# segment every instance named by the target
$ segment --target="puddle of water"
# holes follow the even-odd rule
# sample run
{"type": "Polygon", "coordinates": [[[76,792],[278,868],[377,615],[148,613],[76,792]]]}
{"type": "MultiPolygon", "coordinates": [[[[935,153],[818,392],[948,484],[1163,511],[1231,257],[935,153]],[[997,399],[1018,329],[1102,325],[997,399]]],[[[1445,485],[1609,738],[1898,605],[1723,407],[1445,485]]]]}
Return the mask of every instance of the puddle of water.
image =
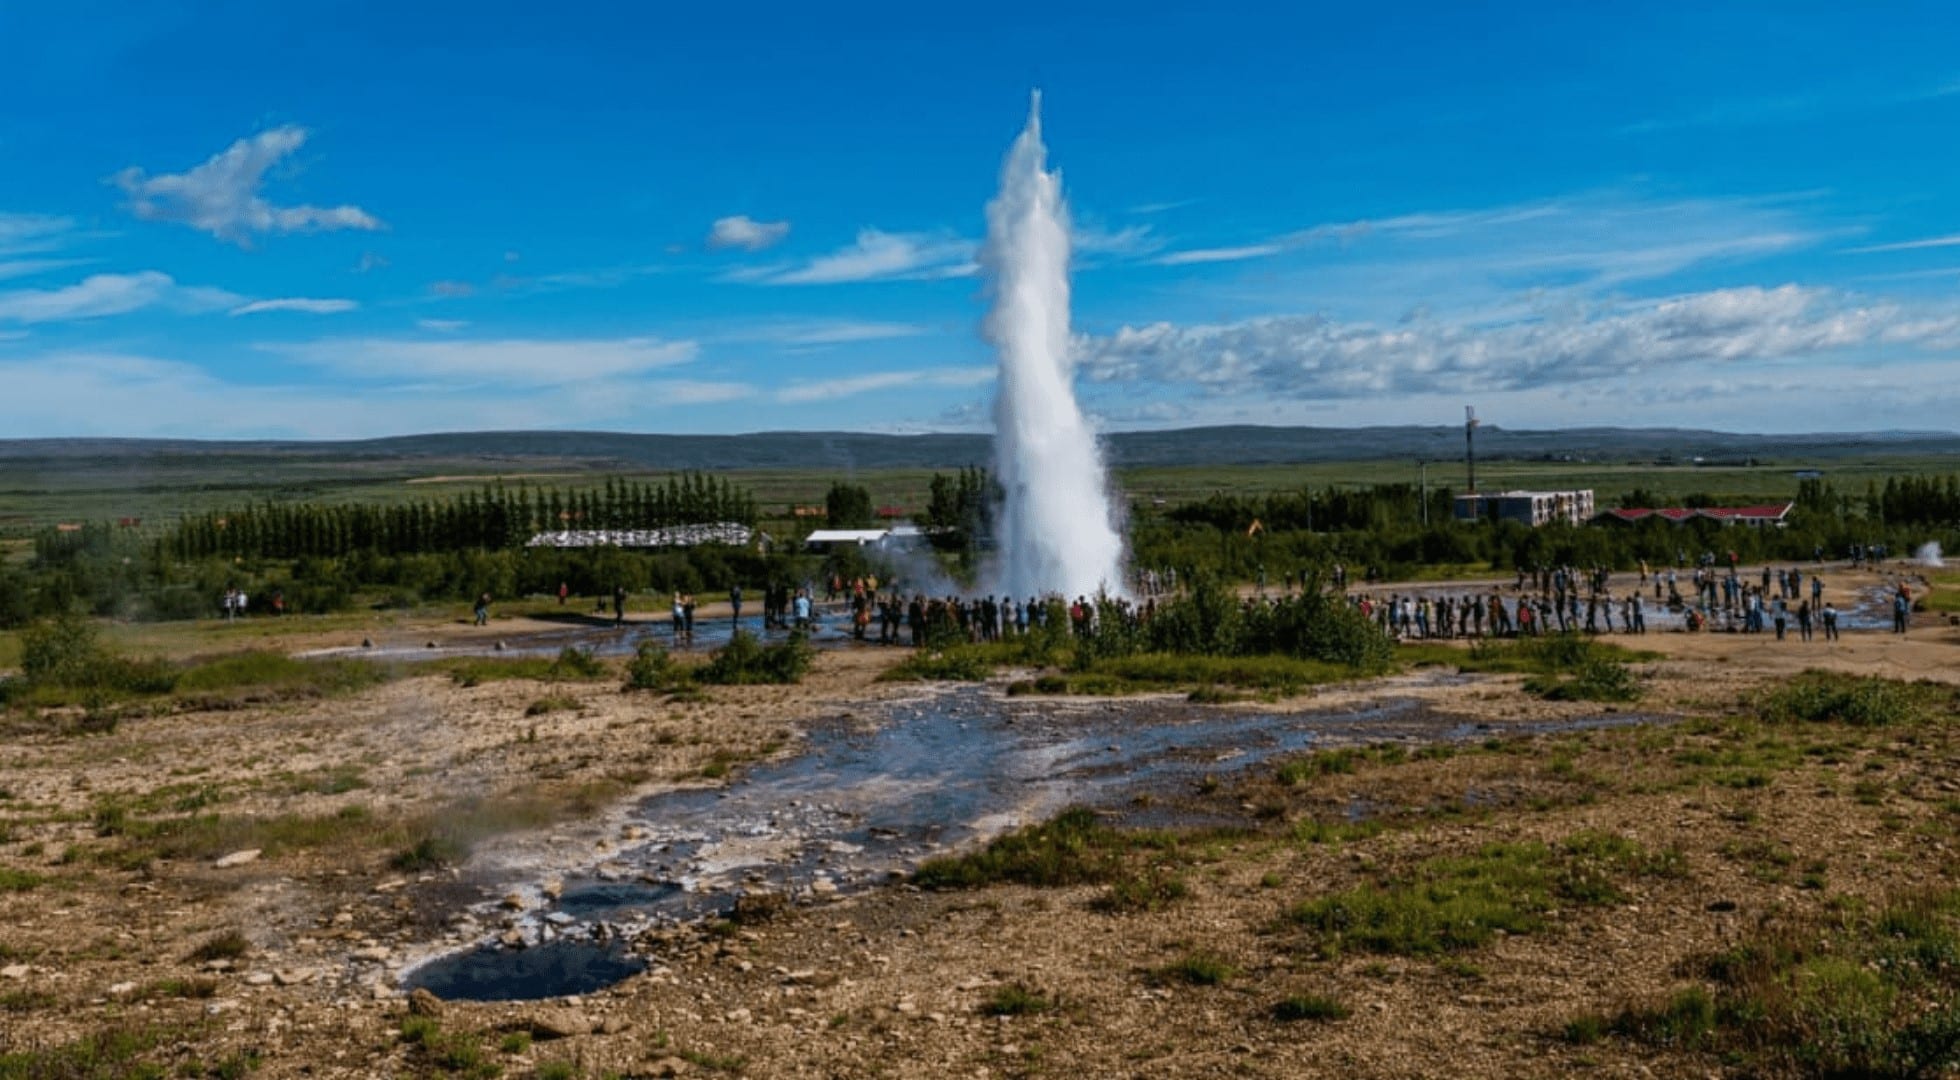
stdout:
{"type": "Polygon", "coordinates": [[[413,984],[447,1000],[512,1001],[588,993],[612,985],[645,969],[645,962],[620,948],[580,941],[562,940],[518,950],[483,947],[441,958],[418,969],[413,984]]]}
{"type": "MultiPolygon", "coordinates": [[[[1006,698],[995,689],[962,686],[887,706],[875,727],[842,719],[816,725],[798,757],[755,765],[727,788],[674,791],[645,799],[631,817],[642,839],[583,875],[568,878],[556,905],[525,916],[520,931],[557,955],[587,956],[569,949],[571,941],[630,940],[640,928],[719,915],[751,890],[819,896],[860,890],[908,871],[930,856],[1048,816],[1074,802],[1108,809],[1126,823],[1201,824],[1161,799],[1190,792],[1207,776],[1225,777],[1275,758],[1327,745],[1388,739],[1426,741],[1487,735],[1474,726],[1451,728],[1415,699],[1393,699],[1316,713],[1275,714],[1202,708],[1167,701],[1064,702],[1006,698]]],[[[588,991],[594,967],[543,964],[536,948],[507,950],[490,947],[439,960],[410,973],[407,981],[451,998],[554,996],[588,991]]],[[[1631,724],[1637,717],[1615,715],[1598,722],[1631,724]]]]}

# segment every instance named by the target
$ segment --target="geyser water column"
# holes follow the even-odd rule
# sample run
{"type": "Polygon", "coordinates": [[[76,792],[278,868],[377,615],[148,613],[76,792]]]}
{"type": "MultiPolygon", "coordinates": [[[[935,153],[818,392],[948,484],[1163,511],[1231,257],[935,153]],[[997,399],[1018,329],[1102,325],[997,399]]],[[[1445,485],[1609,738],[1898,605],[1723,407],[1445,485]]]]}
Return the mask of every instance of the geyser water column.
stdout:
{"type": "Polygon", "coordinates": [[[1005,494],[998,521],[996,587],[1016,598],[1053,592],[1070,597],[1123,590],[1123,543],[1114,518],[1096,437],[1077,405],[1072,386],[1068,267],[1070,252],[1069,226],[1058,174],[1047,172],[1036,91],[1026,128],[1014,143],[1003,166],[999,193],[987,207],[988,237],[979,259],[990,280],[993,304],[983,329],[998,353],[995,474],[1005,494]]]}

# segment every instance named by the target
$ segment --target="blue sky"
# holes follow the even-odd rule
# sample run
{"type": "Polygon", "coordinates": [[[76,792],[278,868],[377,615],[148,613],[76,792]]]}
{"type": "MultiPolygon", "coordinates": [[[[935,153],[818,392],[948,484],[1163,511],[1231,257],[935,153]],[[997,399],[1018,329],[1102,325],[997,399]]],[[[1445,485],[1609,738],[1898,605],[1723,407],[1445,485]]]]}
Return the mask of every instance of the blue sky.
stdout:
{"type": "Polygon", "coordinates": [[[346,438],[426,431],[537,428],[719,433],[777,429],[968,430],[986,423],[994,362],[977,329],[988,301],[972,260],[1002,159],[1039,85],[1047,139],[1074,215],[1076,364],[1084,404],[1106,429],[1217,423],[1457,423],[1467,402],[1501,426],[1702,426],[1745,431],[1956,429],[1960,393],[1960,13],[1941,5],[1888,5],[1881,16],[1834,5],[1397,5],[1006,5],[626,5],[90,2],[0,3],[0,323],[0,436],[107,435],[346,438]]]}

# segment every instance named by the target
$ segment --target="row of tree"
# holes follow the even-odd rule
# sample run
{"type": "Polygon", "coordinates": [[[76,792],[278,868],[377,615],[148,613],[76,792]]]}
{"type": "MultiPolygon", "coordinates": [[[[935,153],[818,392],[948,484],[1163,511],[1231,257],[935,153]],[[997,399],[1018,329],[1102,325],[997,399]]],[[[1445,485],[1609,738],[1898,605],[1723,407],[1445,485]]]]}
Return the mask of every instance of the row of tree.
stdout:
{"type": "MultiPolygon", "coordinates": [[[[339,557],[357,552],[376,552],[389,555],[524,547],[537,534],[560,530],[640,530],[725,522],[752,526],[759,516],[753,494],[722,477],[693,472],[669,476],[664,484],[608,479],[603,488],[570,490],[495,485],[454,498],[343,505],[267,503],[185,519],[162,541],[165,555],[184,561],[215,556],[257,558],[339,557]]],[[[52,534],[42,542],[57,547],[87,542],[74,534],[52,534]]]]}

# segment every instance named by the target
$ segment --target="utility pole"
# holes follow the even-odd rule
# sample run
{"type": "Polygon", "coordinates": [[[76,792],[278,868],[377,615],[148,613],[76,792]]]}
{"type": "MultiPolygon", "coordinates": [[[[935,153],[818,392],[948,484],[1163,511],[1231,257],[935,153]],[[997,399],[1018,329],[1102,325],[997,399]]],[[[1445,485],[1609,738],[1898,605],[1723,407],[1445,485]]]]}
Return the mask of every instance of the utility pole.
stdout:
{"type": "Polygon", "coordinates": [[[1429,524],[1429,512],[1428,493],[1426,477],[1426,459],[1418,459],[1421,506],[1421,523],[1426,529],[1429,524]]]}
{"type": "Polygon", "coordinates": [[[1474,406],[1466,405],[1466,422],[1465,426],[1466,442],[1467,485],[1469,494],[1476,495],[1474,447],[1474,432],[1479,423],[1475,415],[1474,406]]]}

